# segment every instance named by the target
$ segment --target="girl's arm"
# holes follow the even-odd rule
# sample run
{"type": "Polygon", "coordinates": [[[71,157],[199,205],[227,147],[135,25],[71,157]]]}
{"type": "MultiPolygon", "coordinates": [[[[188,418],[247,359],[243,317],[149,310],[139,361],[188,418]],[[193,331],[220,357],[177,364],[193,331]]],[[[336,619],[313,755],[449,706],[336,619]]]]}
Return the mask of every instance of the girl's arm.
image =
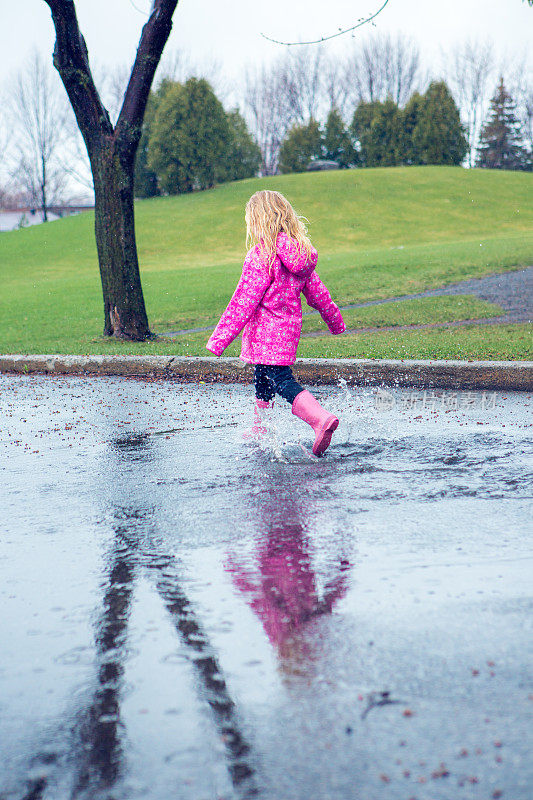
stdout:
{"type": "Polygon", "coordinates": [[[270,275],[257,247],[253,247],[246,256],[241,277],[234,293],[226,309],[207,343],[206,348],[219,357],[225,349],[239,334],[253,315],[271,281],[270,275]]]}
{"type": "Polygon", "coordinates": [[[338,306],[333,301],[326,287],[320,279],[315,270],[305,284],[302,291],[309,306],[319,311],[332,334],[341,334],[347,329],[338,306]]]}

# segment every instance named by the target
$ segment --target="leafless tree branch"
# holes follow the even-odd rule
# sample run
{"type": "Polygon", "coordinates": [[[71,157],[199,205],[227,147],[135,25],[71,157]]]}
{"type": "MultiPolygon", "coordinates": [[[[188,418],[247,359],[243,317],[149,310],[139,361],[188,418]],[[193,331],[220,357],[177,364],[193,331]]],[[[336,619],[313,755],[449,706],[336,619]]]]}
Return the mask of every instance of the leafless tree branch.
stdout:
{"type": "Polygon", "coordinates": [[[51,9],[56,35],[56,41],[54,51],[54,64],[62,79],[80,128],[85,138],[88,149],[92,147],[95,136],[99,137],[103,133],[112,134],[113,130],[108,113],[101,101],[90,70],[87,47],[79,29],[74,2],[67,0],[45,0],[51,9]]]}
{"type": "Polygon", "coordinates": [[[172,17],[177,4],[177,0],[154,0],[150,16],[143,28],[135,60],[116,127],[117,135],[130,139],[135,148],[140,135],[139,122],[143,117],[154,76],[164,48],[172,27],[172,17]]]}
{"type": "Polygon", "coordinates": [[[361,18],[353,26],[343,29],[339,29],[336,33],[326,36],[321,37],[315,40],[294,42],[296,41],[289,42],[278,40],[261,33],[261,36],[267,40],[277,44],[288,46],[309,45],[319,44],[341,36],[351,32],[371,22],[381,13],[390,0],[385,0],[381,7],[373,14],[365,18],[361,18]]]}

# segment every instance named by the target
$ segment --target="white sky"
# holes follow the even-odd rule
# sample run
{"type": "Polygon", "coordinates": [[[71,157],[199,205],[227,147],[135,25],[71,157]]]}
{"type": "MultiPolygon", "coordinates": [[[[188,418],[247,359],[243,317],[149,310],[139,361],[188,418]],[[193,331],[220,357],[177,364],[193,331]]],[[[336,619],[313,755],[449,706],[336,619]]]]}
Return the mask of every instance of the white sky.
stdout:
{"type": "MultiPolygon", "coordinates": [[[[174,28],[164,53],[182,48],[198,63],[217,60],[227,79],[237,78],[245,65],[264,60],[269,60],[284,49],[263,40],[259,33],[290,40],[319,37],[336,31],[377,10],[384,0],[330,0],[326,3],[315,0],[271,0],[263,3],[251,0],[180,0],[174,16],[174,28]]],[[[501,53],[525,53],[533,38],[533,9],[521,0],[389,0],[389,4],[376,20],[377,30],[408,33],[417,40],[425,56],[427,66],[434,72],[438,72],[441,50],[468,37],[480,39],[490,38],[501,53]]],[[[87,42],[92,62],[111,66],[132,61],[145,17],[134,6],[147,11],[151,4],[150,0],[76,0],[79,23],[87,42]]],[[[54,36],[50,12],[44,0],[0,0],[0,85],[8,80],[11,74],[22,66],[33,46],[51,58],[54,36]]],[[[349,45],[350,39],[345,35],[329,46],[333,49],[349,45]]],[[[365,35],[371,34],[372,28],[364,26],[365,35]]]]}

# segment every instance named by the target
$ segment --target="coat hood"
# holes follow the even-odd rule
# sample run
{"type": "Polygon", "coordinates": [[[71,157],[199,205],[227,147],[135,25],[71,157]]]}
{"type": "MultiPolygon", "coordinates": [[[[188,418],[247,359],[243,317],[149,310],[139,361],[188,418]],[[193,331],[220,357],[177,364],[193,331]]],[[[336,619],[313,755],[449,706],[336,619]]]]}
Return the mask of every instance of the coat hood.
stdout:
{"type": "Polygon", "coordinates": [[[298,242],[283,232],[278,235],[276,246],[276,255],[281,261],[285,268],[298,277],[309,277],[312,273],[316,266],[318,255],[316,250],[312,248],[310,256],[300,249],[298,242]]]}

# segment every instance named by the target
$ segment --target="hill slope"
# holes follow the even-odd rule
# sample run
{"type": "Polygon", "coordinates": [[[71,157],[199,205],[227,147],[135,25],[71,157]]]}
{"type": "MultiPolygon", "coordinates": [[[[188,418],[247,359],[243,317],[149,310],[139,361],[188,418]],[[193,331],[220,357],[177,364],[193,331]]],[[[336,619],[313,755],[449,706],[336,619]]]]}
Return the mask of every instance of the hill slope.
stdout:
{"type": "MultiPolygon", "coordinates": [[[[280,189],[309,221],[309,232],[319,251],[319,270],[338,300],[345,303],[417,291],[460,279],[533,263],[533,178],[531,174],[442,167],[418,167],[358,170],[292,175],[242,181],[195,194],[136,202],[137,234],[143,284],[150,320],[157,331],[210,323],[225,306],[240,271],[244,249],[244,204],[259,187],[280,189]]],[[[2,282],[0,348],[4,352],[109,352],[109,344],[98,338],[102,328],[101,295],[93,231],[93,214],[87,214],[0,235],[0,278],[2,282]]],[[[121,349],[133,346],[116,344],[121,349]]]]}

